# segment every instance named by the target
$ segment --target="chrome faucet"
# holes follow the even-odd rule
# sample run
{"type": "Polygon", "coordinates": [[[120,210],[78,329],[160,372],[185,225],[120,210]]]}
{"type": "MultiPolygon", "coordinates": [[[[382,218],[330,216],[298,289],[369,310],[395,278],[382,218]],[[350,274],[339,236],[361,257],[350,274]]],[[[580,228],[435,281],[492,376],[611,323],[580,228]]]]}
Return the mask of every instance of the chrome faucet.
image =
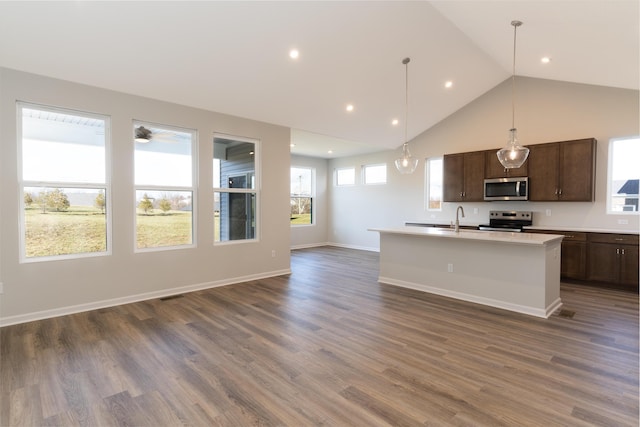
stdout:
{"type": "Polygon", "coordinates": [[[459,232],[459,219],[458,215],[461,211],[463,219],[465,217],[464,210],[462,206],[458,206],[456,210],[456,211],[455,232],[459,232]]]}

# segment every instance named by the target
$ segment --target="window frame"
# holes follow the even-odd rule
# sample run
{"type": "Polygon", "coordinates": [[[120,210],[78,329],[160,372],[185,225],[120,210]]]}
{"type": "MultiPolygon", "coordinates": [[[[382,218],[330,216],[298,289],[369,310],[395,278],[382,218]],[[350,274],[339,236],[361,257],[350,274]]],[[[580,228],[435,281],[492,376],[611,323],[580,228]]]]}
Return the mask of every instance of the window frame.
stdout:
{"type": "MultiPolygon", "coordinates": [[[[438,208],[434,208],[430,207],[431,193],[431,177],[432,168],[431,163],[438,160],[441,164],[441,169],[443,173],[443,156],[435,156],[433,157],[425,158],[425,200],[424,205],[425,211],[439,212],[442,211],[443,205],[443,188],[441,188],[440,197],[440,203],[438,208]]],[[[441,184],[443,181],[443,177],[441,174],[441,184]]]]}
{"type": "Polygon", "coordinates": [[[640,207],[634,211],[613,211],[613,189],[614,157],[613,155],[616,142],[635,140],[640,145],[640,134],[635,136],[632,136],[613,138],[609,140],[608,153],[606,199],[606,215],[640,215],[640,207]]]}
{"type": "Polygon", "coordinates": [[[132,132],[131,143],[134,144],[133,155],[133,199],[134,207],[133,212],[134,228],[133,245],[134,253],[140,253],[173,250],[189,249],[197,246],[197,199],[198,153],[198,130],[173,125],[169,125],[134,119],[132,122],[132,132]],[[144,126],[148,128],[160,128],[165,130],[191,134],[191,186],[148,185],[144,184],[139,184],[135,182],[135,171],[136,167],[135,160],[135,130],[137,126],[144,126]],[[183,192],[191,192],[191,244],[146,247],[138,248],[138,205],[137,194],[139,191],[162,192],[170,193],[183,192]]]}
{"type": "MultiPolygon", "coordinates": [[[[310,171],[311,186],[309,198],[311,199],[310,206],[311,212],[310,223],[306,224],[290,224],[291,227],[303,227],[314,226],[316,223],[316,211],[315,207],[316,195],[316,168],[305,166],[301,166],[291,165],[290,170],[295,169],[305,169],[310,171]]],[[[294,196],[293,192],[290,191],[290,200],[294,198],[302,198],[305,196],[294,196]]]]}
{"type": "Polygon", "coordinates": [[[112,256],[112,201],[111,192],[111,117],[107,115],[79,110],[28,102],[16,101],[16,116],[17,124],[16,128],[17,168],[18,182],[17,191],[19,215],[19,258],[18,263],[28,263],[67,260],[106,256],[112,256]],[[42,180],[38,181],[24,180],[23,131],[23,109],[31,109],[100,120],[104,121],[104,165],[105,169],[104,182],[85,182],[42,180]],[[26,223],[24,194],[27,187],[35,187],[45,189],[64,189],[68,188],[81,189],[95,189],[99,191],[104,191],[105,203],[104,213],[105,217],[105,240],[106,250],[97,252],[81,252],[77,253],[27,257],[27,247],[26,236],[27,228],[26,223]]]}
{"type": "MultiPolygon", "coordinates": [[[[215,181],[212,182],[212,191],[213,201],[215,205],[215,193],[238,194],[250,194],[254,195],[254,216],[255,229],[252,238],[225,240],[216,240],[215,234],[216,232],[215,217],[213,217],[213,246],[253,243],[260,241],[261,225],[261,140],[256,138],[246,137],[215,132],[211,141],[213,145],[217,139],[225,139],[239,142],[252,143],[254,146],[254,153],[253,170],[245,170],[244,176],[252,175],[254,184],[252,188],[235,188],[215,187],[215,181]]],[[[215,161],[215,147],[214,149],[212,161],[215,161]]]]}
{"type": "Polygon", "coordinates": [[[362,181],[364,185],[386,185],[388,181],[388,169],[386,163],[376,163],[374,164],[367,164],[363,165],[361,169],[362,175],[362,181]],[[384,181],[374,182],[368,182],[367,177],[367,171],[371,168],[378,168],[380,167],[384,167],[384,181]]]}

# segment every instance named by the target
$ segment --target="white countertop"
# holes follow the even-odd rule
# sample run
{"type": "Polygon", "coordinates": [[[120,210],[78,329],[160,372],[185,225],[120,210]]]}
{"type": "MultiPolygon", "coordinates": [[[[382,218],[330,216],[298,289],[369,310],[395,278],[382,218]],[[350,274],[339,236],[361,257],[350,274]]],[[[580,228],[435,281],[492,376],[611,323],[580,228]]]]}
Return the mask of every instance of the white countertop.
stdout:
{"type": "MultiPolygon", "coordinates": [[[[640,234],[640,230],[609,229],[601,228],[593,228],[579,227],[563,226],[541,225],[534,225],[532,226],[525,226],[523,230],[543,230],[567,232],[601,233],[620,234],[632,234],[636,235],[640,234]]],[[[439,221],[432,221],[418,220],[416,221],[406,221],[407,223],[422,224],[439,224],[439,221]]],[[[480,224],[470,223],[462,223],[461,221],[460,226],[471,227],[476,227],[480,224]]],[[[444,227],[448,227],[448,224],[443,223],[439,226],[444,227]]]]}
{"type": "Polygon", "coordinates": [[[421,236],[433,238],[440,238],[481,241],[494,242],[500,242],[513,244],[536,245],[546,245],[555,242],[560,242],[564,236],[562,235],[513,232],[499,232],[472,230],[461,230],[457,233],[452,229],[446,229],[430,227],[410,226],[393,228],[370,228],[369,231],[374,231],[382,233],[411,235],[414,236],[421,236]]]}
{"type": "Polygon", "coordinates": [[[525,226],[523,230],[538,230],[561,231],[573,232],[596,233],[601,233],[624,234],[639,234],[638,230],[635,231],[631,230],[608,229],[590,228],[569,227],[563,226],[525,226]]]}

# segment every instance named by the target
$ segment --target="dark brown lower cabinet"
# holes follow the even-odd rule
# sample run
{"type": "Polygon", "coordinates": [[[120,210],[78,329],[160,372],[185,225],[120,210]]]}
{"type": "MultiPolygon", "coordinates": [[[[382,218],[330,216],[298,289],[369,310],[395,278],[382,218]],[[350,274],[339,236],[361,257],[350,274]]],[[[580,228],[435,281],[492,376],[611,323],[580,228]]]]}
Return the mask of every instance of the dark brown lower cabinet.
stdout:
{"type": "Polygon", "coordinates": [[[639,260],[638,235],[633,235],[594,233],[590,233],[588,248],[588,280],[601,282],[614,287],[638,291],[639,277],[639,260]]]}
{"type": "Polygon", "coordinates": [[[563,233],[565,236],[561,245],[561,277],[568,279],[582,280],[586,279],[587,251],[587,237],[586,233],[563,233]]]}
{"type": "Polygon", "coordinates": [[[593,233],[547,230],[527,230],[530,232],[565,235],[561,247],[561,279],[581,281],[595,285],[629,290],[637,293],[639,288],[639,240],[638,235],[628,234],[600,233],[593,233]]]}

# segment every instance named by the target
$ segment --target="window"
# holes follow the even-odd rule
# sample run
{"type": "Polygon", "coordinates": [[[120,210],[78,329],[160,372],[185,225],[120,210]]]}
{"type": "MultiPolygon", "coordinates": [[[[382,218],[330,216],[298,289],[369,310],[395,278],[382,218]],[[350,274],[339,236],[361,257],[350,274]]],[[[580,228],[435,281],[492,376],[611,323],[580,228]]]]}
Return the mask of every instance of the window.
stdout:
{"type": "Polygon", "coordinates": [[[426,202],[425,205],[426,210],[442,210],[443,188],[443,157],[426,158],[426,182],[425,186],[426,192],[425,198],[426,202]]]}
{"type": "Polygon", "coordinates": [[[135,147],[134,154],[135,175],[136,243],[136,250],[164,249],[193,246],[194,226],[193,214],[194,210],[194,179],[193,154],[195,138],[195,131],[145,123],[135,122],[133,126],[135,147]]]}
{"type": "Polygon", "coordinates": [[[610,141],[609,148],[608,186],[607,209],[607,213],[614,214],[638,214],[639,210],[639,192],[640,168],[638,165],[638,159],[640,159],[640,137],[617,139],[610,141]]]}
{"type": "Polygon", "coordinates": [[[19,159],[21,195],[21,261],[36,261],[57,258],[73,258],[108,254],[110,250],[109,214],[110,210],[110,194],[107,175],[109,118],[92,114],[41,106],[18,103],[19,159]]]}
{"type": "Polygon", "coordinates": [[[308,225],[313,224],[313,204],[315,189],[315,185],[314,178],[315,172],[312,168],[296,167],[291,167],[291,212],[290,216],[292,225],[308,225]]]}
{"type": "Polygon", "coordinates": [[[364,183],[368,185],[373,184],[382,184],[386,183],[387,177],[387,169],[386,164],[379,164],[375,165],[365,165],[363,168],[363,173],[364,183]]]}
{"type": "Polygon", "coordinates": [[[259,162],[257,158],[259,145],[258,141],[236,137],[218,135],[214,137],[213,168],[214,203],[214,242],[221,242],[253,240],[257,238],[257,220],[259,177],[256,167],[259,162]]]}
{"type": "Polygon", "coordinates": [[[351,167],[349,168],[342,168],[336,169],[336,185],[339,186],[355,185],[355,168],[351,167]]]}

